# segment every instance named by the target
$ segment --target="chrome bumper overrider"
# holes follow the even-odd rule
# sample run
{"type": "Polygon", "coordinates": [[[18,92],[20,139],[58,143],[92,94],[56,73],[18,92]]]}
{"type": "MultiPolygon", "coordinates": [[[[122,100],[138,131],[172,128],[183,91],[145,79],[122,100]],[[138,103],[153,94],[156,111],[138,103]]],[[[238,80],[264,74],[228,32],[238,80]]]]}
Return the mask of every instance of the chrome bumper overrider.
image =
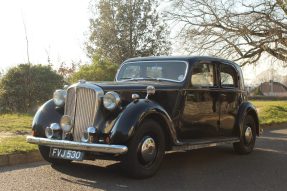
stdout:
{"type": "Polygon", "coordinates": [[[59,148],[76,150],[83,151],[88,151],[104,153],[115,154],[123,154],[127,152],[128,150],[127,146],[123,145],[118,145],[100,144],[84,143],[80,142],[76,142],[64,140],[56,140],[45,138],[35,137],[31,136],[27,136],[26,141],[29,143],[46,146],[55,147],[59,148]]]}

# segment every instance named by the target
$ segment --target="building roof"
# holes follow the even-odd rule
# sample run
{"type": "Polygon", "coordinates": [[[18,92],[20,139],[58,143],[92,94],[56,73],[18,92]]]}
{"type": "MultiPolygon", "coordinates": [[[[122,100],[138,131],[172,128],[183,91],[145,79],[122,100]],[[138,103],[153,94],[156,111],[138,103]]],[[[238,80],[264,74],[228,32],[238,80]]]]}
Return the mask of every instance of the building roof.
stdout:
{"type": "MultiPolygon", "coordinates": [[[[287,87],[281,83],[277,82],[273,82],[273,92],[276,93],[276,92],[279,93],[287,92],[287,87]]],[[[265,83],[261,83],[260,86],[259,86],[262,93],[266,93],[271,92],[271,87],[270,82],[263,82],[265,83]]]]}

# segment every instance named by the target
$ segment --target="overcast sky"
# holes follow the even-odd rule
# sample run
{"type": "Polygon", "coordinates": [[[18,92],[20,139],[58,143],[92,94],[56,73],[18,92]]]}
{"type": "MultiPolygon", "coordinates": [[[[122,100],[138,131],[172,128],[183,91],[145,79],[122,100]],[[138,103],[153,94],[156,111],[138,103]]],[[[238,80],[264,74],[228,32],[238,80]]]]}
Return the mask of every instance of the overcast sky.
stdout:
{"type": "MultiPolygon", "coordinates": [[[[84,48],[84,43],[86,39],[89,25],[89,19],[91,15],[89,8],[90,0],[5,0],[0,0],[0,71],[16,65],[20,63],[26,63],[27,59],[25,33],[23,21],[25,21],[29,43],[29,53],[31,63],[35,64],[39,63],[44,64],[48,64],[47,59],[49,55],[52,62],[57,68],[60,62],[70,63],[73,61],[81,61],[88,64],[89,60],[86,56],[84,48]]],[[[270,62],[265,59],[260,65],[255,67],[251,66],[244,68],[244,75],[247,81],[253,81],[258,74],[270,67],[270,62]]],[[[286,70],[279,69],[283,76],[286,70]]],[[[175,52],[172,54],[179,54],[175,52]]],[[[173,27],[171,30],[175,30],[173,27]]]]}

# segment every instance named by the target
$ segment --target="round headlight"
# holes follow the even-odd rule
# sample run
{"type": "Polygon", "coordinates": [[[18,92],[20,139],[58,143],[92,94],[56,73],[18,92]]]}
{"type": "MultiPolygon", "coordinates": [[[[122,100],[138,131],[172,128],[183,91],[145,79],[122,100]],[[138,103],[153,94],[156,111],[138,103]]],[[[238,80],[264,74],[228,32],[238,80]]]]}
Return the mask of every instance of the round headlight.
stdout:
{"type": "Polygon", "coordinates": [[[60,121],[60,123],[61,127],[64,132],[70,132],[72,128],[72,121],[71,117],[67,115],[63,115],[60,121]]]}
{"type": "Polygon", "coordinates": [[[65,102],[66,95],[66,91],[61,89],[59,89],[55,91],[53,95],[53,99],[56,106],[63,106],[65,102]]]}
{"type": "Polygon", "coordinates": [[[57,123],[52,123],[50,126],[45,129],[45,133],[46,137],[50,139],[56,136],[57,138],[59,135],[59,133],[61,129],[59,124],[57,123]]]}
{"type": "Polygon", "coordinates": [[[120,102],[120,96],[115,92],[107,92],[104,97],[103,99],[103,103],[105,108],[111,111],[115,109],[119,106],[120,102]]]}

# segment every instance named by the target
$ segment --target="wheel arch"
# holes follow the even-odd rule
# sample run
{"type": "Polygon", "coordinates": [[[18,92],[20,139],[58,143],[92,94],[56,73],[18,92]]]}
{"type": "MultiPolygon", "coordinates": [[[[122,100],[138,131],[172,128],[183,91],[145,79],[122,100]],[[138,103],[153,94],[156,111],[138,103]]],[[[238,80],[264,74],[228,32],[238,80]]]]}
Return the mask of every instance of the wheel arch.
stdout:
{"type": "Polygon", "coordinates": [[[147,119],[152,119],[159,123],[163,130],[166,138],[167,143],[170,144],[176,140],[175,130],[171,119],[167,112],[160,105],[153,101],[149,100],[142,99],[134,102],[131,102],[120,115],[116,121],[111,131],[111,139],[114,144],[123,144],[127,143],[137,130],[140,127],[141,123],[147,119]]]}
{"type": "Polygon", "coordinates": [[[141,123],[145,121],[146,120],[153,120],[160,125],[162,130],[163,130],[164,136],[165,138],[166,150],[169,150],[173,142],[172,136],[170,131],[166,127],[170,126],[169,125],[165,118],[161,115],[157,113],[151,113],[146,116],[145,117],[141,122],[141,123]]]}
{"type": "Polygon", "coordinates": [[[260,134],[260,126],[259,119],[257,111],[255,107],[252,103],[248,102],[245,102],[241,104],[238,111],[236,122],[236,127],[240,127],[236,129],[238,129],[240,130],[237,134],[239,135],[242,131],[243,126],[242,126],[245,116],[250,115],[252,116],[255,122],[256,126],[256,133],[258,137],[260,134]]]}
{"type": "Polygon", "coordinates": [[[251,115],[253,118],[255,122],[256,126],[256,133],[258,137],[260,133],[260,128],[258,115],[256,111],[257,110],[251,109],[250,109],[247,111],[247,115],[251,115]]]}
{"type": "Polygon", "coordinates": [[[59,123],[60,120],[64,112],[64,109],[62,108],[57,108],[52,99],[46,102],[39,108],[34,116],[32,124],[32,129],[37,137],[45,137],[45,128],[51,124],[52,123],[59,123]]]}

